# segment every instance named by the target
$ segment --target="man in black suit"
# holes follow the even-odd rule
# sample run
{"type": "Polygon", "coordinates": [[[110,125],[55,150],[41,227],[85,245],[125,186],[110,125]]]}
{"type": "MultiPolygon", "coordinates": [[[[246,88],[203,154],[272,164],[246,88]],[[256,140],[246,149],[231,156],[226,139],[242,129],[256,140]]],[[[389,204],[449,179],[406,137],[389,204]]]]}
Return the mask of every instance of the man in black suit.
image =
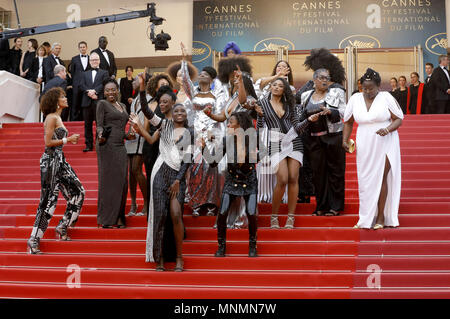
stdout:
{"type": "Polygon", "coordinates": [[[52,47],[51,52],[43,61],[43,70],[44,82],[47,82],[46,83],[51,80],[54,76],[54,75],[53,71],[56,65],[61,65],[65,66],[63,60],[59,58],[59,56],[61,52],[61,44],[58,43],[54,43],[52,47]]]}
{"type": "Polygon", "coordinates": [[[117,69],[115,61],[114,54],[110,51],[106,49],[108,43],[107,39],[104,35],[99,38],[99,47],[91,52],[91,54],[95,52],[99,55],[100,59],[100,63],[99,68],[108,71],[110,77],[114,79],[115,79],[117,73],[117,69]]]}
{"type": "Polygon", "coordinates": [[[82,81],[84,72],[90,69],[89,59],[89,55],[87,55],[87,43],[83,41],[78,44],[78,48],[80,53],[72,58],[70,65],[69,71],[72,77],[73,94],[72,107],[70,116],[72,121],[78,121],[82,120],[81,102],[82,102],[83,93],[79,88],[82,81]]]}
{"type": "Polygon", "coordinates": [[[80,89],[83,93],[81,105],[85,125],[84,125],[86,147],[83,152],[93,151],[93,140],[92,125],[96,118],[96,108],[97,102],[103,98],[103,89],[104,91],[103,82],[109,77],[108,72],[99,68],[100,58],[97,53],[91,53],[90,62],[91,70],[84,72],[82,80],[80,84],[80,89]]]}
{"type": "Polygon", "coordinates": [[[425,66],[426,78],[425,76],[424,85],[422,103],[422,109],[421,113],[424,114],[433,114],[430,112],[432,112],[431,108],[432,108],[434,104],[433,89],[431,81],[431,77],[434,67],[435,66],[431,63],[426,63],[425,66]]]}
{"type": "Polygon", "coordinates": [[[434,95],[434,113],[439,114],[450,114],[450,77],[449,70],[447,69],[449,61],[447,55],[440,55],[439,58],[439,66],[435,68],[431,76],[431,82],[433,87],[434,95]]]}
{"type": "MultiPolygon", "coordinates": [[[[10,48],[8,39],[1,39],[0,42],[0,71],[4,70],[8,70],[9,60],[9,50],[10,48]]],[[[3,26],[4,25],[0,24],[0,32],[3,32],[3,26]]]]}
{"type": "MultiPolygon", "coordinates": [[[[66,93],[67,85],[67,75],[66,68],[62,65],[56,65],[53,72],[54,76],[51,80],[47,82],[40,96],[40,100],[44,94],[52,88],[59,87],[63,89],[66,93]]],[[[62,111],[61,116],[62,121],[67,121],[69,116],[69,112],[68,108],[66,108],[62,111]]]]}

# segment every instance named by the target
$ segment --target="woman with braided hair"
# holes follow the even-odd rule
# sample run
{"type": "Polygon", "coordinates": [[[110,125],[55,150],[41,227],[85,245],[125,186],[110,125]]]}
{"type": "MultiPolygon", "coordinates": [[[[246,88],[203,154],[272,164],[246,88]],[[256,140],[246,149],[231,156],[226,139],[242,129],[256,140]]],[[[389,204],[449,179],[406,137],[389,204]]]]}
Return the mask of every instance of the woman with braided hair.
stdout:
{"type": "Polygon", "coordinates": [[[402,125],[403,113],[394,97],[388,92],[379,91],[381,80],[379,73],[369,68],[360,80],[363,86],[363,92],[354,94],[348,102],[344,117],[343,147],[348,152],[350,147],[349,140],[354,122],[359,123],[356,137],[357,159],[357,170],[359,190],[359,221],[353,228],[366,228],[381,229],[386,226],[391,227],[399,227],[398,212],[401,189],[401,160],[399,136],[397,130],[402,125]]]}

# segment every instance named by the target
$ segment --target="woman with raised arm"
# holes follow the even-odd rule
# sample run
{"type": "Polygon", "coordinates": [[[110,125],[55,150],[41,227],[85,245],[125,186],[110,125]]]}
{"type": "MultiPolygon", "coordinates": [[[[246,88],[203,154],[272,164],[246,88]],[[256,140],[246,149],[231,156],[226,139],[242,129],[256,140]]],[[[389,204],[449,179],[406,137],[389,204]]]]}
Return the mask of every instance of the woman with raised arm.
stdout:
{"type": "MultiPolygon", "coordinates": [[[[198,76],[198,88],[195,87],[191,80],[191,71],[189,71],[189,65],[186,60],[187,52],[182,42],[181,44],[182,58],[180,71],[180,82],[184,93],[186,94],[187,100],[183,103],[191,116],[190,120],[193,127],[194,137],[198,142],[201,139],[208,140],[207,134],[214,128],[215,122],[208,117],[203,111],[206,108],[215,108],[216,104],[216,98],[211,89],[211,83],[216,76],[214,68],[205,67],[198,76]]],[[[194,162],[190,167],[187,174],[188,183],[187,185],[188,205],[192,210],[192,214],[195,218],[200,215],[201,209],[207,209],[207,216],[214,216],[217,209],[220,204],[220,197],[222,186],[221,178],[217,167],[210,167],[203,157],[201,147],[195,147],[194,154],[194,162]]]]}
{"type": "Polygon", "coordinates": [[[359,123],[356,137],[358,186],[359,190],[359,221],[353,228],[367,228],[380,229],[386,226],[393,227],[399,226],[398,213],[401,189],[401,160],[399,136],[397,130],[402,125],[403,113],[399,105],[389,92],[380,91],[381,79],[379,73],[369,68],[360,80],[363,86],[363,92],[354,94],[348,102],[344,117],[343,146],[348,153],[350,147],[349,140],[353,127],[353,122],[359,123]]]}
{"type": "Polygon", "coordinates": [[[303,158],[303,144],[300,135],[308,127],[309,123],[317,121],[319,117],[322,113],[317,113],[307,118],[305,111],[299,119],[296,111],[294,97],[287,81],[283,78],[279,78],[272,82],[271,89],[269,96],[260,100],[262,110],[262,114],[258,114],[258,128],[263,128],[266,124],[269,131],[270,139],[269,152],[271,164],[276,172],[277,183],[273,192],[271,224],[271,228],[279,228],[278,214],[280,205],[287,186],[288,188],[288,217],[284,228],[294,228],[295,212],[297,202],[299,169],[303,158]]]}
{"type": "MultiPolygon", "coordinates": [[[[253,82],[250,77],[251,67],[248,58],[241,56],[223,59],[219,63],[219,78],[222,84],[216,100],[216,109],[214,110],[209,106],[205,107],[204,112],[216,122],[215,127],[215,143],[220,142],[225,134],[223,122],[227,120],[233,112],[237,112],[249,110],[255,119],[257,114],[253,111],[258,109],[256,103],[256,94],[254,90],[253,82]]],[[[239,196],[232,202],[228,217],[227,224],[229,228],[238,228],[245,227],[247,223],[244,201],[239,196]]],[[[219,172],[226,173],[226,158],[219,164],[219,172]]]]}
{"type": "Polygon", "coordinates": [[[41,191],[40,202],[38,207],[35,221],[31,235],[27,243],[29,254],[40,254],[40,240],[42,239],[56,208],[59,192],[60,190],[67,202],[67,207],[64,215],[55,229],[56,234],[59,235],[60,239],[65,241],[70,239],[67,231],[69,226],[73,227],[78,219],[81,210],[85,195],[85,191],[80,181],[72,168],[66,161],[63,150],[63,146],[69,142],[73,144],[77,143],[79,138],[79,134],[74,134],[68,137],[68,132],[63,123],[61,117],[61,113],[63,109],[68,107],[67,99],[64,91],[60,88],[52,88],[42,96],[40,107],[45,117],[44,130],[45,151],[40,160],[41,180],[41,191]]]}
{"type": "Polygon", "coordinates": [[[257,139],[256,131],[253,126],[252,120],[247,112],[234,112],[231,115],[227,125],[228,129],[227,136],[223,138],[222,143],[212,150],[206,149],[205,153],[211,165],[217,165],[223,156],[227,158],[227,167],[225,175],[225,183],[219,212],[217,221],[218,249],[214,256],[219,257],[224,257],[226,252],[227,217],[236,198],[242,198],[244,201],[244,210],[248,219],[249,241],[249,257],[257,257],[256,243],[257,229],[257,199],[258,185],[256,173],[256,164],[258,160],[257,143],[254,143],[257,139]],[[249,131],[253,128],[253,134],[249,131]],[[215,156],[219,153],[218,158],[215,156]]]}
{"type": "Polygon", "coordinates": [[[150,193],[146,249],[146,262],[157,262],[156,271],[165,271],[164,262],[176,261],[175,271],[183,271],[182,247],[184,232],[182,217],[186,185],[184,176],[192,160],[193,132],[187,128],[187,113],[185,107],[181,104],[175,104],[176,96],[169,87],[162,87],[158,92],[157,96],[161,110],[165,117],[161,118],[149,108],[145,95],[144,76],[139,75],[141,108],[151,125],[160,128],[151,136],[140,124],[138,117],[134,115],[130,117],[131,123],[137,132],[143,136],[150,143],[160,140],[159,154],[152,171],[150,193]]]}

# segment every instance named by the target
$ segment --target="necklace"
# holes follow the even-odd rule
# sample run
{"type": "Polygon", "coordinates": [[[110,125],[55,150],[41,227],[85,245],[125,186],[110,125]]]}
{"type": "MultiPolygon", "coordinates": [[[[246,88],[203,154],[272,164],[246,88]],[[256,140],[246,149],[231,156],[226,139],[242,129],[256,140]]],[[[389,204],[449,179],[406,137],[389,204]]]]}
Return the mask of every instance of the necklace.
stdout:
{"type": "Polygon", "coordinates": [[[202,94],[207,94],[212,91],[210,90],[212,89],[210,89],[206,91],[201,91],[199,87],[199,92],[197,93],[202,94]]]}

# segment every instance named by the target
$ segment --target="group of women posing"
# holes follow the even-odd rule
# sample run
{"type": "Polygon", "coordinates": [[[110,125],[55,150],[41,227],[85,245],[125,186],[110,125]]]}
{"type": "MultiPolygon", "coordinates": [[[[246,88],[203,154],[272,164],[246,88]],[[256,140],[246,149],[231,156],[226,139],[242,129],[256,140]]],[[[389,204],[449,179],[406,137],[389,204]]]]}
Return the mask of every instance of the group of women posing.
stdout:
{"type": "MultiPolygon", "coordinates": [[[[341,62],[326,49],[312,50],[305,65],[314,71],[313,80],[295,94],[289,63],[280,60],[274,67],[273,74],[254,83],[249,60],[239,55],[222,59],[219,63],[218,72],[208,66],[198,73],[186,59],[185,47],[181,45],[183,60],[169,66],[169,77],[160,75],[158,81],[168,85],[158,85],[157,91],[148,92],[155,77],[148,79],[145,73],[139,74],[139,107],[141,114],[133,113],[127,118],[123,105],[117,102],[117,86],[109,81],[105,86],[105,100],[100,110],[109,113],[112,120],[122,125],[122,129],[114,130],[108,136],[121,140],[142,137],[150,147],[153,159],[144,159],[147,173],[148,191],[145,204],[148,209],[146,261],[157,263],[156,271],[165,271],[165,262],[175,261],[175,271],[183,271],[182,244],[186,234],[183,222],[183,206],[185,202],[191,207],[194,217],[204,213],[217,216],[218,248],[214,256],[223,257],[226,253],[226,229],[248,224],[249,236],[249,257],[257,257],[257,204],[261,197],[272,202],[271,228],[279,228],[279,209],[287,188],[288,213],[284,228],[294,228],[296,203],[299,195],[299,179],[305,184],[311,184],[317,202],[314,215],[338,215],[344,208],[345,176],[345,151],[349,151],[349,138],[353,122],[358,121],[358,174],[360,190],[368,188],[360,197],[360,209],[364,211],[356,227],[363,228],[390,226],[398,226],[395,209],[398,208],[400,174],[398,136],[395,131],[401,123],[402,114],[394,100],[378,92],[379,83],[376,72],[370,70],[363,78],[364,93],[354,95],[346,108],[343,85],[345,77],[341,62]],[[384,140],[376,139],[378,153],[363,142],[375,128],[378,137],[390,135],[388,148],[384,140]],[[376,165],[368,159],[376,155],[384,163],[376,165]],[[312,180],[300,175],[301,168],[311,173],[312,180]],[[180,85],[176,94],[173,90],[170,77],[180,85]],[[368,192],[378,189],[379,196],[375,199],[368,192]],[[131,127],[127,134],[123,131],[128,120],[131,127]],[[363,101],[368,108],[360,110],[363,101]],[[197,78],[198,86],[192,84],[197,78]],[[373,169],[383,171],[377,174],[373,169]],[[387,128],[379,128],[386,123],[387,128]],[[394,192],[389,188],[394,185],[394,192]]],[[[54,179],[57,185],[74,185],[67,213],[61,222],[62,234],[67,237],[67,227],[74,224],[81,208],[84,191],[75,174],[62,157],[63,166],[50,177],[41,163],[41,169],[47,180],[54,179]],[[72,183],[67,181],[59,176],[70,176],[72,183]]],[[[59,140],[66,132],[57,133],[62,124],[58,119],[57,109],[46,120],[46,154],[54,149],[58,151],[69,140],[59,140]]],[[[116,216],[99,224],[124,226],[124,199],[119,186],[117,190],[116,216]]],[[[46,224],[54,209],[43,193],[35,225],[46,224]]],[[[40,232],[33,232],[29,242],[30,252],[39,253],[39,241],[45,228],[40,232]]],[[[100,144],[103,137],[103,124],[97,123],[100,144]]],[[[56,187],[43,185],[54,195],[56,187]]],[[[99,198],[99,205],[110,205],[99,198]]],[[[77,137],[71,136],[70,142],[76,142],[77,137]]],[[[122,153],[108,156],[123,157],[122,153]]]]}

